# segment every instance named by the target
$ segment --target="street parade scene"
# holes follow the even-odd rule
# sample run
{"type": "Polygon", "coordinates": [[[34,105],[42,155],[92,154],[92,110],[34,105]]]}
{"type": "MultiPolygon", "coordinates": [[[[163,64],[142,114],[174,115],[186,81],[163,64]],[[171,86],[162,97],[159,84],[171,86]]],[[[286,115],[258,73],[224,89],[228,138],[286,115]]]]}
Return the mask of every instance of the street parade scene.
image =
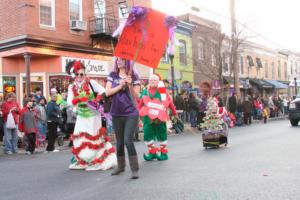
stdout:
{"type": "Polygon", "coordinates": [[[295,26],[300,3],[295,0],[288,1],[254,0],[78,0],[32,0],[20,1],[0,0],[0,200],[67,200],[76,199],[89,200],[93,199],[164,200],[295,200],[300,199],[300,168],[299,147],[300,135],[298,124],[300,120],[300,51],[296,36],[300,35],[300,29],[295,26]]]}

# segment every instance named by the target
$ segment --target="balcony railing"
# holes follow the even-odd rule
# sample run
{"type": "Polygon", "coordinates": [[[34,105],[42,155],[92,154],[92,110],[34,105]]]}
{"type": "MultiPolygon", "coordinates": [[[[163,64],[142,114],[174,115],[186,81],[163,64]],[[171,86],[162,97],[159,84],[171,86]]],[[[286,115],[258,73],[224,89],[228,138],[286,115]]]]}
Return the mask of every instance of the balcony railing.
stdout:
{"type": "Polygon", "coordinates": [[[117,28],[119,24],[119,20],[115,18],[107,16],[102,16],[104,17],[94,17],[90,18],[89,23],[90,30],[90,34],[95,36],[96,35],[102,35],[100,34],[108,35],[112,35],[112,34],[117,28]]]}

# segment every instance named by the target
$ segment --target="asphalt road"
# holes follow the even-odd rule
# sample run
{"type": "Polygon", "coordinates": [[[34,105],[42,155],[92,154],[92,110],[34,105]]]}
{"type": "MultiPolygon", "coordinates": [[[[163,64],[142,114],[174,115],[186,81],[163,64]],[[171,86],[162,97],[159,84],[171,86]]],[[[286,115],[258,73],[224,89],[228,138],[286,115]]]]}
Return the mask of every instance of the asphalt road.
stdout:
{"type": "Polygon", "coordinates": [[[231,129],[229,134],[229,146],[224,148],[204,150],[200,134],[188,133],[169,137],[169,160],[161,162],[156,161],[148,162],[143,161],[142,155],[146,148],[142,141],[136,144],[140,160],[140,180],[129,180],[130,172],[128,168],[121,176],[110,177],[110,171],[87,172],[83,171],[71,171],[67,169],[71,155],[68,150],[49,154],[38,154],[30,156],[24,155],[1,155],[0,160],[0,200],[72,200],[76,199],[85,200],[108,200],[121,199],[140,200],[144,199],[179,200],[187,199],[198,200],[300,200],[300,127],[292,128],[287,120],[262,124],[256,124],[251,126],[231,129]]]}

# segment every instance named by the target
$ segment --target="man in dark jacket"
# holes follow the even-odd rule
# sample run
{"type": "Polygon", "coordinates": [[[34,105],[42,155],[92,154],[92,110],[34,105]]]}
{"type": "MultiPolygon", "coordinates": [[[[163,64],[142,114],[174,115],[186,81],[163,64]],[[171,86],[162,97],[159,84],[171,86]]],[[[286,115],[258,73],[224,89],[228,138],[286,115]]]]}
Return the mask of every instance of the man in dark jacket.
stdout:
{"type": "Polygon", "coordinates": [[[251,124],[252,103],[249,101],[248,97],[245,97],[245,99],[243,103],[242,104],[243,111],[244,115],[244,124],[249,125],[251,124]]]}
{"type": "Polygon", "coordinates": [[[48,144],[46,150],[49,152],[57,152],[60,150],[55,149],[55,139],[57,135],[57,131],[58,125],[62,123],[62,121],[61,112],[58,104],[56,103],[57,99],[57,94],[53,94],[51,97],[51,101],[47,104],[46,110],[47,118],[48,138],[48,144]]]}
{"type": "Polygon", "coordinates": [[[230,97],[228,101],[229,105],[229,111],[234,114],[236,113],[237,105],[237,99],[235,93],[233,93],[231,97],[230,97]]]}
{"type": "Polygon", "coordinates": [[[197,126],[197,116],[199,112],[199,107],[200,103],[199,102],[196,98],[194,93],[190,93],[189,96],[188,103],[190,110],[190,119],[191,127],[192,127],[196,128],[197,126]]]}
{"type": "Polygon", "coordinates": [[[175,98],[175,102],[174,102],[176,109],[178,112],[179,117],[183,122],[184,120],[184,112],[186,109],[185,110],[185,105],[184,96],[186,92],[185,90],[182,90],[179,95],[178,94],[175,98]]]}

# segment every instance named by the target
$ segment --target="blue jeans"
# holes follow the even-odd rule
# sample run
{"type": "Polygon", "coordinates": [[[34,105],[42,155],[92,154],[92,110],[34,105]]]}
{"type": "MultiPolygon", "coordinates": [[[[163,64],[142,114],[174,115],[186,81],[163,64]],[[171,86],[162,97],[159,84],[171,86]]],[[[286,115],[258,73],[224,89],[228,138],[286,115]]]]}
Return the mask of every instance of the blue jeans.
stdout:
{"type": "Polygon", "coordinates": [[[190,112],[190,117],[191,127],[196,127],[197,125],[197,111],[193,110],[191,111],[190,112]]]}
{"type": "Polygon", "coordinates": [[[5,146],[4,151],[7,152],[17,152],[18,148],[17,146],[18,138],[17,130],[16,128],[14,129],[7,129],[6,127],[6,123],[4,123],[4,144],[5,146]]]}
{"type": "Polygon", "coordinates": [[[39,134],[43,135],[46,139],[47,125],[46,123],[38,122],[37,127],[39,134]]]}

